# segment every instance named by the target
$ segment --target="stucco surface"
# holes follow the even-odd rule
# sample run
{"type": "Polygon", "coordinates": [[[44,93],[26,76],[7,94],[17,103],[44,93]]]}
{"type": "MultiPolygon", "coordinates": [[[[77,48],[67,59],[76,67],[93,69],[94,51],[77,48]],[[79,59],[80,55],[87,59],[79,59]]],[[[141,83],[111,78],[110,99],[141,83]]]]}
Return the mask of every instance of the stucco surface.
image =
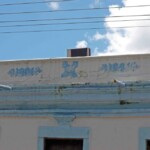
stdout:
{"type": "MultiPolygon", "coordinates": [[[[98,117],[81,117],[75,119],[72,124],[73,127],[85,127],[89,128],[89,150],[110,150],[108,149],[115,150],[138,150],[139,133],[139,129],[142,127],[149,127],[150,125],[150,118],[132,117],[125,117],[119,118],[115,117],[110,118],[108,117],[104,118],[98,117]]],[[[0,120],[0,149],[5,150],[37,150],[38,140],[38,130],[40,126],[47,126],[51,127],[58,126],[55,119],[47,117],[33,118],[34,117],[28,118],[23,118],[18,117],[14,118],[15,117],[8,118],[10,117],[4,117],[6,118],[1,117],[0,120]]]]}
{"type": "Polygon", "coordinates": [[[44,126],[42,125],[50,126],[54,126],[56,125],[56,121],[52,118],[22,118],[9,118],[5,117],[7,118],[0,118],[0,150],[37,150],[38,134],[38,130],[39,126],[44,126]]]}
{"type": "Polygon", "coordinates": [[[8,61],[0,62],[0,84],[8,85],[13,86],[17,85],[50,84],[63,84],[86,83],[104,83],[113,82],[114,79],[125,81],[144,81],[149,80],[149,76],[150,70],[149,71],[150,56],[149,54],[143,55],[112,56],[98,57],[90,57],[68,58],[54,59],[32,60],[8,61]]]}

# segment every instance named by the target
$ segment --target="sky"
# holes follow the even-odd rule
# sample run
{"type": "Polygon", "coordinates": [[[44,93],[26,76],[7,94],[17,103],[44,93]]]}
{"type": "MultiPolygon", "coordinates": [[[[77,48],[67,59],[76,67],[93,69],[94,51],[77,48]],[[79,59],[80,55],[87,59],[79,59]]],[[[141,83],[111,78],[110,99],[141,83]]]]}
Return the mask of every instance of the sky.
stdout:
{"type": "Polygon", "coordinates": [[[133,54],[142,53],[150,53],[150,26],[150,4],[149,0],[74,0],[37,0],[1,0],[0,3],[0,60],[12,60],[29,59],[50,58],[67,57],[67,49],[76,48],[89,47],[91,50],[92,56],[113,55],[133,54]],[[23,3],[26,2],[33,2],[33,4],[7,5],[5,4],[14,4],[23,3]],[[37,2],[43,2],[41,3],[35,3],[37,2]]]}

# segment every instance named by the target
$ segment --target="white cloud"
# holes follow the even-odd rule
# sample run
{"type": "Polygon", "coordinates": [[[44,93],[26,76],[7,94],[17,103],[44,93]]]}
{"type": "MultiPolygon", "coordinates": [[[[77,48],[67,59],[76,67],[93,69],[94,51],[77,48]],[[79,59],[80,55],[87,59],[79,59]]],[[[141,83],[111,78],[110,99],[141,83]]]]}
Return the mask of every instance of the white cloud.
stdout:
{"type": "Polygon", "coordinates": [[[101,41],[99,40],[105,39],[105,35],[100,34],[98,31],[93,35],[92,36],[87,33],[83,36],[90,42],[97,41],[101,41]]]}
{"type": "MultiPolygon", "coordinates": [[[[108,45],[104,52],[99,52],[101,51],[96,48],[95,53],[98,55],[103,55],[101,54],[107,55],[120,54],[124,54],[143,53],[150,53],[150,28],[121,28],[123,29],[111,28],[114,27],[118,27],[137,26],[148,26],[150,25],[150,21],[145,21],[147,20],[141,21],[126,21],[112,22],[108,22],[106,21],[120,20],[125,20],[146,19],[150,19],[150,16],[136,17],[125,17],[111,18],[111,16],[119,16],[136,15],[149,14],[150,10],[149,11],[149,7],[135,7],[129,8],[125,7],[119,8],[111,8],[114,6],[110,6],[109,11],[110,11],[110,15],[104,19],[106,22],[105,25],[108,29],[105,35],[100,35],[99,33],[95,34],[95,40],[98,39],[103,39],[103,37],[107,40],[109,44],[108,45]]],[[[124,7],[125,6],[145,5],[149,5],[150,3],[148,0],[137,0],[139,1],[131,0],[123,0],[124,7]]]]}
{"type": "Polygon", "coordinates": [[[98,41],[105,38],[106,37],[98,32],[97,32],[93,35],[92,40],[97,41],[98,41]]]}
{"type": "Polygon", "coordinates": [[[88,47],[88,45],[87,41],[83,40],[81,41],[77,41],[76,46],[76,48],[84,48],[88,47]]]}
{"type": "Polygon", "coordinates": [[[60,7],[58,2],[49,2],[48,5],[51,10],[58,10],[59,8],[60,7]]]}

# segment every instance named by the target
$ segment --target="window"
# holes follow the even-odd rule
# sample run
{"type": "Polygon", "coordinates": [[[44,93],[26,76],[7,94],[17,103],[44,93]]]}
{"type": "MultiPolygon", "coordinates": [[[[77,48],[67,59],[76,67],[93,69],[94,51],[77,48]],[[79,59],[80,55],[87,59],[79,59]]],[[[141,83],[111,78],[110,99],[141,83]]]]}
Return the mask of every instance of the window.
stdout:
{"type": "Polygon", "coordinates": [[[89,148],[89,129],[87,128],[83,128],[69,127],[65,127],[59,126],[61,127],[41,127],[39,128],[38,139],[38,150],[88,150],[89,148]]]}
{"type": "Polygon", "coordinates": [[[146,150],[150,150],[150,140],[146,140],[146,150]]]}
{"type": "Polygon", "coordinates": [[[83,148],[83,140],[81,139],[53,139],[45,138],[44,141],[44,150],[82,150],[83,148]]]}
{"type": "Polygon", "coordinates": [[[139,150],[150,150],[150,128],[146,127],[148,128],[140,128],[139,137],[139,150]]]}

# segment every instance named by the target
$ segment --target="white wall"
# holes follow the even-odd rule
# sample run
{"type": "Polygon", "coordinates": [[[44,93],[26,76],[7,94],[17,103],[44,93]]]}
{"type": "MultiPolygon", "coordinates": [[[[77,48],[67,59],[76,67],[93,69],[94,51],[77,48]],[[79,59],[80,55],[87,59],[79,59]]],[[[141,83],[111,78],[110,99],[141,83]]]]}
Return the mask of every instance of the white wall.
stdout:
{"type": "MultiPolygon", "coordinates": [[[[150,127],[150,118],[133,117],[113,118],[97,118],[99,117],[86,118],[82,117],[84,118],[76,118],[72,124],[73,127],[88,127],[90,130],[90,137],[89,150],[138,150],[139,130],[140,127],[150,127]]],[[[57,125],[56,121],[52,118],[26,118],[10,117],[12,118],[4,117],[6,118],[1,117],[0,120],[0,150],[37,150],[38,127],[41,126],[55,126],[57,125]]]]}
{"type": "Polygon", "coordinates": [[[150,69],[149,65],[150,61],[150,54],[144,55],[139,55],[117,56],[94,57],[72,58],[54,59],[36,60],[16,61],[12,61],[0,62],[0,84],[11,85],[23,85],[44,84],[61,84],[84,83],[98,83],[113,82],[114,79],[125,81],[144,81],[149,80],[150,69]]]}

